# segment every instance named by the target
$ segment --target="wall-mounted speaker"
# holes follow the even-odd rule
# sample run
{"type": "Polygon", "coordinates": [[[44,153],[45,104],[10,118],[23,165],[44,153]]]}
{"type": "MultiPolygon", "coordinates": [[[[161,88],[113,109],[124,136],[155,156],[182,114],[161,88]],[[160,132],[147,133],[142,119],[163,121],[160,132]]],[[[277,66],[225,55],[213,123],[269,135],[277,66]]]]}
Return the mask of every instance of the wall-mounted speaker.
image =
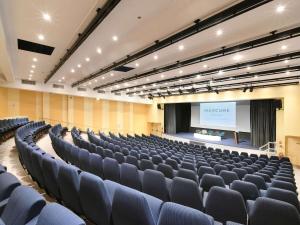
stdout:
{"type": "Polygon", "coordinates": [[[282,109],[282,100],[276,99],[275,101],[274,99],[274,104],[277,110],[278,108],[278,110],[282,109]]]}
{"type": "Polygon", "coordinates": [[[157,109],[162,110],[163,110],[163,105],[161,104],[157,104],[157,109]]]}

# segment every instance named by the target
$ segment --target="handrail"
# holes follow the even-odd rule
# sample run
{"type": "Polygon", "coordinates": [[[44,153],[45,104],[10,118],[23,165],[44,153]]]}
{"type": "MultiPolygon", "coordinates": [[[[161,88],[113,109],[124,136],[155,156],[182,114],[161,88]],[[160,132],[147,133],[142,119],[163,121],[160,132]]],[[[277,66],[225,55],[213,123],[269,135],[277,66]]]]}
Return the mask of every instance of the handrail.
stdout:
{"type": "Polygon", "coordinates": [[[260,147],[259,148],[260,151],[266,151],[266,152],[268,156],[272,155],[276,155],[277,153],[277,145],[280,143],[274,142],[269,142],[265,144],[260,147]]]}

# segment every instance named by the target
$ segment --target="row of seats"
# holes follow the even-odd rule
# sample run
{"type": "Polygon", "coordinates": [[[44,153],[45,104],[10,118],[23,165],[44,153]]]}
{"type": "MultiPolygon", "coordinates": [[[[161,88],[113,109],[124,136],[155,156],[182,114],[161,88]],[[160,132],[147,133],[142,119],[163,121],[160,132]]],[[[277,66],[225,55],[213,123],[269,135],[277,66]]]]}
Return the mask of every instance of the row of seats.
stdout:
{"type": "MultiPolygon", "coordinates": [[[[202,197],[196,183],[183,178],[174,178],[170,187],[172,195],[171,196],[172,201],[185,205],[207,212],[219,221],[224,222],[228,220],[233,220],[237,222],[247,223],[247,214],[246,203],[241,195],[235,191],[225,189],[217,191],[218,192],[223,193],[224,196],[219,199],[221,199],[225,196],[236,195],[236,202],[224,202],[224,204],[212,204],[214,198],[208,197],[206,202],[205,209],[202,203],[202,197]],[[216,212],[221,209],[223,211],[231,212],[231,215],[235,215],[235,217],[230,217],[230,212],[225,216],[219,216],[216,212]],[[228,203],[233,204],[233,207],[228,208],[228,203]],[[241,207],[242,204],[245,207],[241,207]]],[[[162,194],[168,192],[168,186],[164,180],[163,175],[156,171],[146,170],[143,175],[144,177],[142,184],[138,181],[139,175],[137,172],[137,168],[124,162],[120,167],[120,178],[123,173],[123,180],[118,180],[118,182],[130,187],[137,189],[142,186],[142,191],[166,201],[167,198],[167,194],[162,194]]],[[[113,165],[105,162],[112,162],[113,159],[108,157],[103,160],[103,166],[103,170],[101,170],[100,162],[101,156],[97,156],[95,153],[89,154],[86,150],[80,149],[76,149],[83,153],[81,156],[80,152],[77,163],[79,167],[81,162],[81,166],[90,162],[98,162],[94,165],[98,165],[98,173],[95,171],[91,171],[98,175],[103,177],[103,174],[104,168],[110,169],[115,167],[114,165],[118,165],[116,161],[113,165]],[[88,160],[89,156],[95,157],[95,160],[88,160]],[[104,166],[106,164],[107,164],[107,167],[104,166]]],[[[72,147],[70,144],[65,142],[66,146],[62,145],[63,141],[59,138],[59,139],[52,137],[52,143],[55,149],[63,150],[61,149],[69,149],[65,146],[72,147]],[[59,145],[57,139],[60,144],[59,145]]],[[[216,188],[211,188],[208,193],[215,193],[210,195],[216,195],[214,189],[216,188]]],[[[88,166],[84,166],[83,170],[90,171],[88,166]]],[[[269,190],[268,195],[269,199],[273,196],[269,190]]],[[[104,177],[109,179],[114,180],[114,177],[105,177],[105,174],[104,177]]],[[[235,184],[235,187],[239,188],[239,184],[235,184]]],[[[250,205],[247,210],[250,214],[250,205]]],[[[204,176],[211,177],[208,174],[204,176]]],[[[69,152],[73,152],[70,148],[69,152]]],[[[279,200],[287,200],[282,198],[279,200]]],[[[235,199],[232,196],[231,199],[235,199]]]]}
{"type": "Polygon", "coordinates": [[[6,119],[0,120],[0,144],[8,139],[14,135],[14,131],[19,127],[24,125],[28,123],[28,118],[13,118],[11,119],[6,119]]]}
{"type": "MultiPolygon", "coordinates": [[[[54,225],[62,225],[69,224],[69,221],[72,221],[72,225],[85,225],[84,221],[72,212],[66,208],[60,205],[55,203],[51,203],[47,204],[44,198],[36,191],[33,188],[21,185],[20,181],[13,175],[5,170],[0,169],[0,225],[54,225]]],[[[2,165],[1,168],[5,168],[2,165]]]]}

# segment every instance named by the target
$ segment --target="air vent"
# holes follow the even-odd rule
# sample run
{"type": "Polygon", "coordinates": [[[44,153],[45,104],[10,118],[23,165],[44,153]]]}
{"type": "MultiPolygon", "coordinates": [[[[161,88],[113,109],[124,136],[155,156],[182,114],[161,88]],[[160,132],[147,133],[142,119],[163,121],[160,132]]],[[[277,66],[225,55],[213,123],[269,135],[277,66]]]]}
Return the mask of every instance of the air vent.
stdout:
{"type": "Polygon", "coordinates": [[[54,50],[54,47],[49,46],[36,43],[20,39],[18,39],[18,49],[33,52],[47,55],[51,55],[54,50]]]}
{"type": "Polygon", "coordinates": [[[54,84],[53,83],[53,88],[62,89],[64,89],[64,85],[54,84]]]}
{"type": "Polygon", "coordinates": [[[83,92],[87,91],[87,89],[86,88],[78,87],[77,90],[83,92]]]}
{"type": "Polygon", "coordinates": [[[35,85],[36,83],[36,81],[27,80],[23,80],[22,78],[21,82],[22,84],[31,85],[35,85]]]}
{"type": "Polygon", "coordinates": [[[103,90],[99,90],[96,92],[103,94],[105,94],[105,91],[103,90]]]}
{"type": "Polygon", "coordinates": [[[121,66],[117,67],[113,70],[116,71],[123,72],[127,72],[132,70],[135,68],[131,67],[124,66],[121,66]]]}

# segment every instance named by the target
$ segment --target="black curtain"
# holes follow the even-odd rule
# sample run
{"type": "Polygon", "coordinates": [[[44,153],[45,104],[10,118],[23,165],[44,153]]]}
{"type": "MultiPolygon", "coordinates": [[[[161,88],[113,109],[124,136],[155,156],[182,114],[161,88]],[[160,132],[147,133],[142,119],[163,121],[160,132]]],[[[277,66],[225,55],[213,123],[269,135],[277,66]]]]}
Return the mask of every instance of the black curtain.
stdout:
{"type": "Polygon", "coordinates": [[[251,101],[250,102],[250,113],[251,135],[251,141],[253,146],[258,147],[262,146],[270,141],[275,141],[276,137],[276,105],[275,100],[253,100],[251,101]]]}
{"type": "Polygon", "coordinates": [[[191,104],[189,103],[179,103],[177,104],[165,104],[164,107],[164,131],[165,133],[174,134],[180,132],[189,132],[191,115],[191,104]]]}

